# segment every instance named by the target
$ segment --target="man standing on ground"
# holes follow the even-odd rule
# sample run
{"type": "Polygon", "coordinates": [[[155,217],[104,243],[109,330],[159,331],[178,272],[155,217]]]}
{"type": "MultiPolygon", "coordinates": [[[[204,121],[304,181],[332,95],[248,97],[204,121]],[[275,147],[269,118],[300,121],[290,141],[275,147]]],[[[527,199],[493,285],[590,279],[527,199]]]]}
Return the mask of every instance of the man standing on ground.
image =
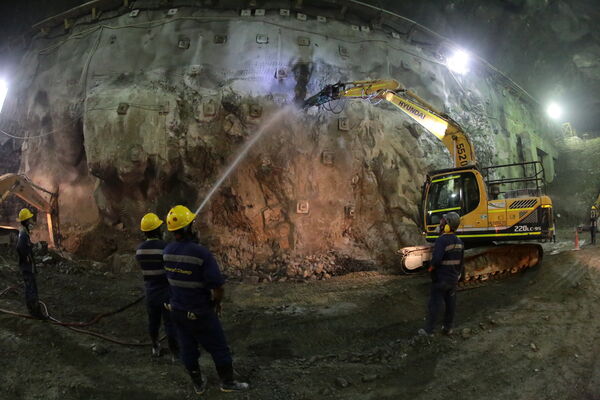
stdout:
{"type": "Polygon", "coordinates": [[[187,207],[179,205],[172,208],[167,215],[167,228],[174,234],[175,240],[167,245],[163,254],[164,261],[171,292],[170,305],[172,318],[179,335],[182,361],[191,377],[196,393],[201,394],[206,390],[206,380],[202,376],[198,362],[199,354],[198,345],[202,346],[212,357],[221,381],[221,390],[227,392],[245,390],[249,388],[248,383],[234,381],[232,357],[218,316],[221,310],[221,303],[224,293],[223,286],[225,282],[215,258],[208,249],[193,242],[195,235],[191,227],[195,216],[187,207]]]}
{"type": "Polygon", "coordinates": [[[147,239],[139,245],[136,252],[136,259],[142,271],[145,287],[146,304],[148,316],[148,330],[152,343],[152,357],[161,357],[161,350],[159,336],[160,325],[162,319],[173,363],[178,357],[178,347],[177,336],[168,311],[163,305],[169,302],[169,286],[163,264],[163,250],[167,244],[162,238],[162,221],[155,213],[148,213],[142,218],[140,227],[147,239]]]}
{"type": "Polygon", "coordinates": [[[28,208],[24,208],[19,212],[17,220],[22,224],[19,234],[17,244],[17,250],[19,261],[19,267],[23,276],[26,305],[31,316],[42,319],[46,318],[41,310],[38,296],[38,292],[36,280],[36,271],[32,248],[33,247],[30,238],[30,232],[35,222],[34,214],[28,208]]]}
{"type": "Polygon", "coordinates": [[[432,276],[431,292],[428,307],[428,313],[425,328],[419,330],[419,335],[433,335],[437,317],[444,302],[445,311],[442,329],[443,333],[448,335],[452,334],[456,303],[456,292],[459,279],[464,275],[464,243],[454,234],[460,224],[460,217],[455,211],[444,215],[440,224],[441,234],[436,240],[430,265],[432,276]]]}

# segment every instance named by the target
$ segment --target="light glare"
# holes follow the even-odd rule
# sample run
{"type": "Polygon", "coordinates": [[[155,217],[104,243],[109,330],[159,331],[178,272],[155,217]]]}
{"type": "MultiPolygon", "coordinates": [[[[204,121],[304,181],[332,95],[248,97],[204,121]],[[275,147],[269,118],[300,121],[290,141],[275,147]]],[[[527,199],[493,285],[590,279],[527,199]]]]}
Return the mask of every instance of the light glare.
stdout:
{"type": "Polygon", "coordinates": [[[470,57],[468,53],[462,50],[457,50],[452,56],[447,59],[447,66],[450,70],[459,74],[466,74],[469,70],[470,57]]]}
{"type": "Polygon", "coordinates": [[[563,110],[561,106],[554,102],[553,102],[548,105],[548,106],[546,110],[548,116],[552,119],[557,120],[561,118],[563,114],[563,110]]]}
{"type": "Polygon", "coordinates": [[[8,88],[6,81],[0,79],[0,113],[2,110],[3,104],[7,94],[8,88]]]}

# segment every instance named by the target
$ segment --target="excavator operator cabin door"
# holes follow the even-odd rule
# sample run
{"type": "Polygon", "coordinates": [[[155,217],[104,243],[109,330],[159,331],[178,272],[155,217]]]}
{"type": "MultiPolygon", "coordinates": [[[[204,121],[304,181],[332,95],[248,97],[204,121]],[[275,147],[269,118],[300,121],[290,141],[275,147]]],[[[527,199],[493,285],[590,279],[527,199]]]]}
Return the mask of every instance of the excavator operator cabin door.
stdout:
{"type": "Polygon", "coordinates": [[[437,229],[443,214],[453,211],[458,213],[461,217],[461,228],[466,227],[478,228],[479,227],[487,227],[487,221],[479,215],[478,209],[481,202],[481,189],[478,177],[473,171],[461,171],[459,172],[452,172],[441,175],[434,175],[427,189],[425,204],[425,227],[428,239],[435,239],[437,236],[437,229]]]}

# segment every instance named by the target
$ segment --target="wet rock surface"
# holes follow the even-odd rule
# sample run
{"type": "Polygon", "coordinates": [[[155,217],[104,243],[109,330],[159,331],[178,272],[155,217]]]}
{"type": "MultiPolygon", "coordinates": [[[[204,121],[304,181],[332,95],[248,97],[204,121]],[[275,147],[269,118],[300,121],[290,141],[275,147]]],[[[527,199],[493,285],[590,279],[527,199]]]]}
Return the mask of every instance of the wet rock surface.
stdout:
{"type": "MultiPolygon", "coordinates": [[[[325,23],[271,16],[259,25],[241,23],[237,16],[216,10],[181,8],[176,17],[161,24],[165,9],[143,10],[145,29],[127,28],[133,17],[118,12],[105,16],[112,29],[96,24],[78,26],[60,39],[36,38],[24,58],[14,96],[5,106],[25,131],[48,134],[22,144],[21,169],[40,185],[59,192],[64,247],[84,257],[99,259],[129,252],[139,239],[137,228],[141,215],[152,210],[164,215],[173,204],[184,203],[194,210],[238,152],[275,114],[335,81],[394,77],[464,126],[470,134],[482,165],[519,161],[515,149],[516,137],[522,137],[522,153],[526,160],[535,159],[538,147],[554,157],[554,130],[537,109],[499,81],[484,67],[473,68],[468,78],[450,74],[436,50],[405,38],[394,39],[384,29],[356,33],[348,23],[334,18],[325,23]],[[209,13],[223,18],[206,24],[197,24],[209,13]],[[226,30],[226,42],[215,38],[226,30]],[[307,35],[297,33],[300,23],[307,35]]],[[[201,242],[211,248],[224,266],[246,271],[256,264],[260,270],[275,257],[285,256],[295,260],[334,251],[341,256],[389,267],[398,263],[397,248],[421,243],[418,207],[427,170],[451,166],[446,150],[435,137],[410,123],[392,106],[356,100],[332,104],[326,108],[287,112],[255,145],[197,218],[201,242]]],[[[324,267],[317,273],[308,260],[305,278],[336,275],[324,267]]],[[[290,277],[286,274],[262,270],[259,279],[290,277]]]]}

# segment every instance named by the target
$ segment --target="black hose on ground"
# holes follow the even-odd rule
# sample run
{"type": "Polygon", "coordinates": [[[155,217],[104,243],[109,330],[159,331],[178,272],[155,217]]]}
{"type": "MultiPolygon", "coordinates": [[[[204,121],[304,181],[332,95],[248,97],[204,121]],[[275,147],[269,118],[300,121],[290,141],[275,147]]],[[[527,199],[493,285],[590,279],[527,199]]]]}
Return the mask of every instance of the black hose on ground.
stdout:
{"type": "MultiPolygon", "coordinates": [[[[127,309],[140,302],[145,296],[141,296],[141,297],[130,303],[114,311],[100,314],[96,316],[91,320],[87,322],[74,322],[68,323],[60,321],[50,315],[47,308],[46,304],[40,301],[40,305],[44,308],[44,316],[48,319],[42,319],[26,314],[16,312],[0,308],[0,313],[28,319],[36,319],[41,321],[48,322],[54,325],[65,327],[75,332],[97,337],[115,344],[140,347],[151,346],[152,342],[144,342],[140,343],[136,342],[128,342],[124,340],[106,335],[98,332],[82,329],[79,327],[84,326],[88,326],[98,322],[101,319],[105,317],[114,315],[127,309]]],[[[166,336],[162,336],[159,341],[165,340],[166,336]]],[[[4,290],[2,293],[6,292],[13,287],[4,290]]]]}
{"type": "MultiPolygon", "coordinates": [[[[83,327],[89,326],[94,324],[98,322],[102,319],[106,317],[114,315],[120,313],[142,301],[146,296],[141,296],[129,304],[128,304],[119,308],[119,309],[109,312],[98,314],[90,320],[86,322],[55,322],[56,324],[64,326],[83,327]]],[[[1,292],[0,291],[0,296],[5,294],[12,290],[14,290],[20,286],[19,285],[15,285],[8,287],[1,292]]],[[[0,310],[0,311],[8,314],[22,316],[26,314],[21,314],[10,312],[7,310],[0,310]]],[[[46,304],[42,303],[46,309],[47,310],[46,304]]]]}

